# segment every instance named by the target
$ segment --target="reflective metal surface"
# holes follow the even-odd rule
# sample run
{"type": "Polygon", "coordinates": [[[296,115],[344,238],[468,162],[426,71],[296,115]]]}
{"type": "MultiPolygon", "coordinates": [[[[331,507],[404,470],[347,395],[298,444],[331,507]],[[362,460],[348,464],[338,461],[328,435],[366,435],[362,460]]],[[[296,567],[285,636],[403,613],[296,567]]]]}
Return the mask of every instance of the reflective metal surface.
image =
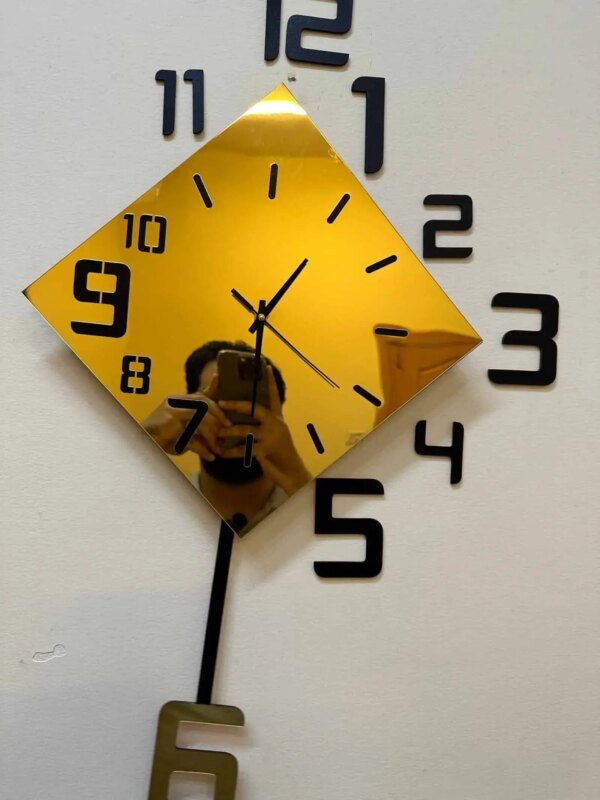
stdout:
{"type": "Polygon", "coordinates": [[[233,755],[216,751],[202,751],[177,748],[176,743],[179,724],[185,722],[240,727],[244,727],[244,715],[238,708],[218,705],[201,705],[184,702],[172,701],[163,706],[160,713],[150,787],[148,800],[168,800],[170,778],[173,773],[195,773],[215,776],[214,800],[234,800],[237,781],[238,767],[237,761],[233,755]]]}
{"type": "MultiPolygon", "coordinates": [[[[118,215],[28,288],[25,294],[72,349],[226,520],[246,518],[245,532],[479,343],[478,335],[422,265],[283,84],[118,215]],[[258,402],[258,426],[236,425],[232,434],[224,420],[249,409],[218,406],[225,398],[217,374],[218,349],[255,348],[254,313],[262,299],[270,309],[263,325],[262,355],[278,369],[286,387],[283,404],[275,373],[267,372],[262,398],[270,397],[270,409],[258,402]],[[185,454],[176,456],[174,446],[193,412],[170,413],[167,398],[189,394],[211,401],[209,409],[185,454]],[[247,438],[253,433],[254,470],[244,473],[244,447],[224,448],[223,443],[247,438]],[[185,367],[189,355],[212,340],[220,343],[208,361],[204,350],[185,367]]],[[[252,380],[243,386],[228,380],[233,399],[252,397],[252,380]]]]}

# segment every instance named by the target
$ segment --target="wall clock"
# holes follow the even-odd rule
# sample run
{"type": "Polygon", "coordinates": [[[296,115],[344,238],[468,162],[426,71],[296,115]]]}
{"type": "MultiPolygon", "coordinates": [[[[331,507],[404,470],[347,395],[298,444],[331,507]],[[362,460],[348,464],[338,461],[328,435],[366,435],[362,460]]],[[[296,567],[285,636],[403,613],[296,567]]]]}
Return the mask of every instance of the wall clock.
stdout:
{"type": "MultiPolygon", "coordinates": [[[[557,601],[553,558],[571,551],[561,523],[561,489],[552,464],[581,431],[579,418],[557,431],[556,418],[573,418],[576,392],[564,307],[585,294],[586,266],[573,286],[553,260],[558,234],[526,208],[534,196],[547,209],[543,175],[556,172],[549,151],[520,184],[513,161],[522,146],[533,159],[530,119],[519,115],[536,87],[515,87],[515,78],[532,69],[545,102],[581,108],[582,94],[554,79],[582,36],[592,4],[583,4],[577,19],[548,22],[530,54],[513,24],[534,32],[529,14],[495,2],[475,12],[464,33],[440,3],[425,35],[425,11],[346,1],[287,4],[268,0],[251,8],[232,3],[143,7],[124,13],[130,51],[146,65],[135,139],[151,148],[122,152],[136,104],[112,122],[116,172],[128,164],[136,178],[109,177],[88,145],[80,168],[95,215],[75,222],[80,204],[75,176],[46,213],[68,226],[49,259],[35,243],[36,267],[19,271],[26,296],[68,347],[57,344],[20,304],[24,329],[34,329],[50,365],[36,381],[46,415],[57,406],[44,387],[62,386],[69,418],[55,459],[46,459],[36,509],[61,507],[61,523],[42,510],[38,524],[56,540],[56,568],[78,531],[81,554],[52,590],[32,590],[32,609],[66,594],[65,574],[85,582],[68,604],[69,626],[55,607],[22,672],[40,689],[81,698],[52,718],[62,734],[49,747],[38,776],[9,766],[11,791],[20,796],[136,796],[158,800],[305,797],[548,797],[560,785],[559,798],[588,799],[594,768],[581,767],[578,783],[554,765],[559,739],[590,735],[591,711],[571,690],[569,710],[551,716],[552,688],[533,684],[543,662],[555,680],[566,666],[552,651],[556,620],[550,601],[565,615],[581,613],[583,629],[598,618],[592,605],[557,601]],[[519,53],[528,69],[506,62],[514,97],[500,97],[497,124],[509,110],[516,128],[486,137],[482,109],[471,112],[478,133],[465,142],[468,93],[460,90],[499,49],[519,53]],[[456,91],[458,106],[417,129],[401,123],[413,100],[425,124],[424,98],[439,83],[439,103],[456,91]],[[552,68],[537,61],[566,27],[571,33],[552,68]],[[467,50],[439,53],[435,43],[448,25],[467,50]],[[539,736],[553,717],[562,732],[535,747],[527,738],[530,723],[539,736]],[[84,775],[58,765],[80,746],[84,775]],[[401,20],[407,29],[406,55],[390,37],[401,20]],[[77,417],[96,415],[85,435],[77,417]],[[516,212],[527,215],[527,231],[514,222],[516,212]],[[540,702],[529,710],[526,691],[540,702]],[[88,368],[79,371],[69,350],[88,368]],[[436,65],[429,75],[425,50],[436,65]]],[[[574,514],[573,535],[581,547],[566,575],[592,557],[585,530],[598,511],[591,496],[574,514]]],[[[594,455],[566,469],[568,487],[591,487],[594,455]]],[[[565,135],[585,153],[590,141],[567,122],[565,135]]],[[[75,15],[73,31],[107,24],[99,10],[96,21],[75,15]]],[[[576,654],[580,636],[564,631],[561,641],[576,654]]],[[[574,655],[567,663],[583,681],[587,670],[574,655]]],[[[546,128],[537,145],[552,149],[546,128]]],[[[41,554],[28,553],[26,562],[40,566],[41,554]]],[[[47,737],[48,716],[35,729],[47,737]]]]}

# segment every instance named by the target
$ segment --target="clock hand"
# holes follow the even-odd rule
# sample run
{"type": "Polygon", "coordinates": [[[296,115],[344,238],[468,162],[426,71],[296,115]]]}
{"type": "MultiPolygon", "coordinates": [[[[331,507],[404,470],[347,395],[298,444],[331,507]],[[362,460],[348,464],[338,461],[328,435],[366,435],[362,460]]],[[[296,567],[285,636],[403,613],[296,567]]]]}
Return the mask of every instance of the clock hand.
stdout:
{"type": "Polygon", "coordinates": [[[288,340],[273,326],[266,320],[265,327],[267,328],[283,343],[308,366],[314,371],[333,388],[340,388],[339,385],[328,376],[307,358],[288,340]]]}
{"type": "Polygon", "coordinates": [[[258,312],[237,290],[233,289],[232,288],[231,293],[234,298],[239,303],[250,313],[251,313],[255,318],[258,312]]]}
{"type": "MultiPolygon", "coordinates": [[[[265,318],[269,315],[287,292],[301,273],[308,263],[308,259],[304,259],[302,263],[297,268],[277,292],[270,301],[266,304],[264,312],[265,318]]],[[[252,333],[256,332],[257,325],[257,321],[255,320],[248,330],[252,333]]]]}
{"type": "MultiPolygon", "coordinates": [[[[261,358],[265,319],[265,312],[266,304],[264,300],[260,300],[255,321],[256,336],[253,383],[252,389],[250,417],[254,417],[257,396],[258,384],[260,380],[262,369],[261,358]]],[[[248,433],[246,439],[246,446],[244,460],[244,467],[249,468],[252,466],[254,437],[252,433],[248,433]]]]}
{"type": "Polygon", "coordinates": [[[227,587],[234,535],[233,528],[238,531],[245,527],[247,520],[241,515],[236,515],[229,525],[225,520],[221,523],[206,629],[197,697],[197,704],[211,704],[217,658],[227,587]]]}
{"type": "Polygon", "coordinates": [[[256,337],[252,394],[251,409],[250,416],[254,416],[257,395],[258,383],[261,377],[261,358],[264,328],[266,320],[266,304],[264,300],[260,300],[256,317],[253,325],[256,331],[256,337]]]}
{"type": "MultiPolygon", "coordinates": [[[[263,326],[267,328],[301,359],[304,363],[312,369],[333,388],[340,388],[339,385],[328,376],[307,358],[288,340],[272,325],[266,319],[263,326]]],[[[233,288],[230,294],[250,313],[256,317],[258,313],[256,309],[238,292],[233,288]]]]}

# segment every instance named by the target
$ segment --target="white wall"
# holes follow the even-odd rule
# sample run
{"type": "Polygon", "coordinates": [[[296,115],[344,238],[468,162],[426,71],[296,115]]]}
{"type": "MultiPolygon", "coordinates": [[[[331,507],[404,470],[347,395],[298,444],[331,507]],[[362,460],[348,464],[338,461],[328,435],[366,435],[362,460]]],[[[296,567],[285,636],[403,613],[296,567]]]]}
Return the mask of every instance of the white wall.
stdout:
{"type": "MultiPolygon", "coordinates": [[[[386,499],[339,501],[338,513],[376,516],[385,526],[385,572],[374,582],[321,583],[311,570],[314,558],[361,557],[359,542],[317,541],[312,533],[313,487],[307,488],[235,548],[215,701],[241,706],[249,725],[243,734],[196,736],[194,744],[228,749],[240,759],[239,800],[594,800],[600,777],[598,466],[598,214],[598,7],[592,0],[401,0],[356,0],[354,30],[339,44],[352,54],[348,70],[336,71],[262,60],[264,2],[233,0],[21,0],[2,9],[2,357],[2,554],[1,752],[2,796],[30,800],[145,799],[158,709],[166,700],[194,698],[218,525],[215,516],[69,352],[21,296],[21,289],[283,79],[294,74],[293,91],[354,171],[362,175],[363,102],[349,92],[354,77],[371,73],[388,79],[387,149],[384,173],[364,182],[413,248],[419,253],[426,193],[470,193],[476,203],[472,261],[429,264],[431,271],[486,340],[483,346],[339,462],[328,475],[377,478],[385,483],[386,499]],[[502,350],[500,336],[511,327],[537,326],[537,316],[490,310],[490,300],[498,290],[554,293],[561,302],[558,381],[548,390],[497,388],[485,377],[488,367],[534,365],[535,353],[502,350]],[[177,136],[167,143],[160,134],[161,90],[153,81],[156,68],[207,70],[206,137],[193,141],[188,86],[180,92],[177,136]],[[453,419],[466,424],[465,474],[460,488],[448,485],[448,461],[419,458],[411,451],[414,423],[428,418],[430,440],[445,442],[453,419]],[[66,656],[40,664],[33,655],[64,645],[66,656]]],[[[329,4],[295,0],[285,11],[320,11],[329,4]]],[[[206,797],[178,787],[173,798],[206,797]]]]}

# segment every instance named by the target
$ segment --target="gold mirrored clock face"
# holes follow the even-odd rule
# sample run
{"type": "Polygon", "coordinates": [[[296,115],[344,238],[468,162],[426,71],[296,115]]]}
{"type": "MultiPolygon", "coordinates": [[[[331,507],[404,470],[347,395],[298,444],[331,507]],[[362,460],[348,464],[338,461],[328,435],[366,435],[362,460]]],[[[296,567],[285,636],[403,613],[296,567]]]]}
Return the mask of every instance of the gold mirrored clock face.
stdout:
{"type": "Polygon", "coordinates": [[[479,336],[429,274],[285,86],[281,85],[28,287],[25,295],[114,397],[149,434],[223,518],[245,532],[331,464],[391,414],[480,343],[479,336]],[[254,358],[258,330],[263,330],[260,362],[254,358]],[[267,311],[256,325],[256,312],[267,311]]]}

